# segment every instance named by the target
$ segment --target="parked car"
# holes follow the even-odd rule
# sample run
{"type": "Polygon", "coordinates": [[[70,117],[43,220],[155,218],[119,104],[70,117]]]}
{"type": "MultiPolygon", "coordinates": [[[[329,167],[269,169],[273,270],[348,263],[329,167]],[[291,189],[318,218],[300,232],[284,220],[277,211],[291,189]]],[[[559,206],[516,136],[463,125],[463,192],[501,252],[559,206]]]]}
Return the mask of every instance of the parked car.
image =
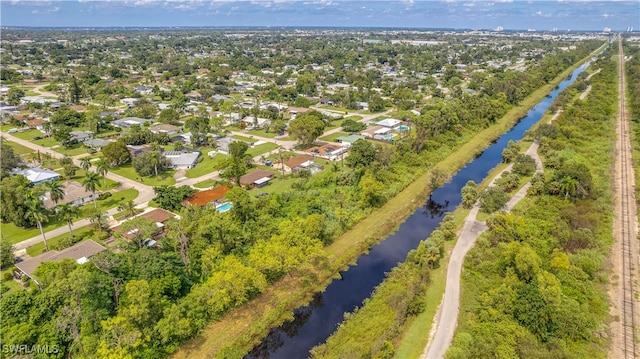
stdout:
{"type": "Polygon", "coordinates": [[[271,160],[265,160],[264,163],[264,165],[271,167],[273,166],[273,164],[271,160]]]}
{"type": "Polygon", "coordinates": [[[254,196],[257,198],[261,198],[269,195],[269,193],[265,192],[261,192],[263,193],[260,193],[254,196]]]}
{"type": "Polygon", "coordinates": [[[35,140],[40,140],[44,138],[41,136],[36,136],[32,139],[35,140]]]}
{"type": "Polygon", "coordinates": [[[9,129],[8,132],[10,134],[19,132],[19,129],[15,128],[11,128],[13,129],[9,129]]]}

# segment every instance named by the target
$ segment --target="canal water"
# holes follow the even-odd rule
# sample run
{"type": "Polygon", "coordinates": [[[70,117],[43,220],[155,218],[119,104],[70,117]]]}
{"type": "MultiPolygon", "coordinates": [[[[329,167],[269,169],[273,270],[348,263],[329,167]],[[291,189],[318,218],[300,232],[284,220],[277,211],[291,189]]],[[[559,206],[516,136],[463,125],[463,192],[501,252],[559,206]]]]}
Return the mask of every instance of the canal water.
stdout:
{"type": "Polygon", "coordinates": [[[438,227],[444,215],[456,208],[461,201],[461,189],[469,179],[479,183],[486,177],[489,171],[502,161],[501,155],[509,140],[517,141],[523,138],[526,131],[539,120],[560,92],[574,81],[580,73],[586,69],[588,63],[576,70],[544,99],[528,111],[527,115],[451,178],[449,182],[434,191],[424,205],[419,208],[400,225],[397,231],[372,248],[369,252],[359,257],[356,264],[341,273],[341,278],[331,282],[324,292],[316,294],[309,305],[294,310],[294,318],[271,330],[267,337],[247,355],[245,359],[269,358],[296,359],[308,358],[310,349],[324,342],[336,329],[343,320],[344,313],[352,311],[371,295],[373,289],[383,281],[385,274],[405,259],[408,252],[417,247],[420,241],[426,239],[434,229],[438,227]]]}

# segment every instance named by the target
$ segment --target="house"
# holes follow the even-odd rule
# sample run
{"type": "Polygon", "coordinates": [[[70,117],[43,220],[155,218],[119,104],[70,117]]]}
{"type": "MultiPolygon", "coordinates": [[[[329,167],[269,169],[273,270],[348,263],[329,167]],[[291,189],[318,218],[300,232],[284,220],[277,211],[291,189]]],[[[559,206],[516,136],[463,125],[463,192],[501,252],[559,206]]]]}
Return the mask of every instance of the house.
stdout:
{"type": "Polygon", "coordinates": [[[198,157],[200,156],[200,152],[195,151],[191,152],[185,151],[167,151],[162,154],[170,161],[172,168],[177,169],[189,169],[194,167],[197,163],[198,157]]]}
{"type": "Polygon", "coordinates": [[[180,128],[174,125],[168,124],[157,124],[150,127],[149,126],[149,130],[153,133],[165,133],[169,135],[173,135],[177,133],[180,128]]]}
{"type": "Polygon", "coordinates": [[[171,142],[181,142],[181,143],[190,145],[191,143],[191,138],[192,134],[190,132],[186,132],[188,133],[185,133],[178,135],[175,136],[170,139],[171,142]]]}
{"type": "Polygon", "coordinates": [[[96,148],[101,148],[107,145],[112,142],[114,142],[112,140],[108,140],[96,138],[97,139],[91,139],[85,140],[83,144],[86,146],[96,148]]]}
{"type": "Polygon", "coordinates": [[[138,125],[142,126],[146,123],[150,123],[154,121],[149,119],[145,119],[134,117],[127,117],[125,118],[119,119],[111,122],[112,125],[117,127],[124,128],[129,128],[133,125],[138,125]]]}
{"type": "Polygon", "coordinates": [[[46,122],[42,119],[29,119],[31,120],[27,120],[26,123],[29,128],[34,129],[34,128],[42,131],[44,127],[43,128],[43,123],[46,122]]]}
{"type": "Polygon", "coordinates": [[[331,160],[336,160],[338,156],[342,154],[347,151],[347,147],[336,145],[329,143],[323,144],[323,145],[311,147],[305,151],[309,153],[315,157],[319,157],[331,160]]]}
{"type": "Polygon", "coordinates": [[[127,145],[127,149],[131,155],[132,158],[136,157],[144,153],[149,152],[152,150],[151,146],[149,145],[127,145]]]}
{"type": "Polygon", "coordinates": [[[368,111],[369,110],[369,106],[368,102],[357,102],[358,107],[363,110],[366,111],[368,111]]]}
{"type": "Polygon", "coordinates": [[[61,177],[60,175],[54,171],[46,169],[36,168],[28,168],[21,170],[13,172],[16,175],[23,175],[31,182],[35,185],[37,185],[45,182],[52,181],[61,177]]]}
{"type": "Polygon", "coordinates": [[[184,95],[192,101],[202,101],[203,99],[202,94],[199,92],[195,91],[191,91],[188,93],[184,95]]]}
{"type": "Polygon", "coordinates": [[[338,137],[336,138],[336,142],[345,144],[349,148],[352,144],[361,139],[364,139],[365,137],[361,135],[350,135],[348,136],[344,136],[338,137]]]}
{"type": "MultiPolygon", "coordinates": [[[[94,196],[94,194],[86,190],[83,186],[76,182],[70,181],[65,181],[62,188],[64,195],[60,202],[61,203],[70,203],[76,206],[81,206],[92,201],[95,195],[96,198],[100,195],[97,191],[94,196]]],[[[51,199],[49,193],[47,193],[44,202],[44,206],[47,208],[52,208],[56,205],[51,199]]]]}
{"type": "Polygon", "coordinates": [[[223,196],[231,189],[227,186],[221,185],[205,191],[201,191],[185,199],[183,202],[184,205],[197,205],[204,206],[210,204],[216,204],[225,197],[223,196]]]}
{"type": "Polygon", "coordinates": [[[393,128],[397,126],[403,122],[401,121],[396,119],[390,118],[386,119],[381,121],[375,122],[376,125],[385,127],[389,128],[393,128]]]}
{"type": "Polygon", "coordinates": [[[375,125],[377,126],[372,126],[360,132],[362,136],[369,138],[377,139],[379,140],[388,141],[393,139],[392,128],[387,127],[379,125],[375,125]]]}
{"type": "Polygon", "coordinates": [[[65,259],[72,259],[80,264],[84,264],[94,255],[106,250],[106,248],[90,239],[75,244],[72,246],[59,251],[53,250],[44,253],[35,257],[24,260],[15,264],[21,276],[25,275],[32,279],[37,283],[39,283],[33,274],[38,267],[43,262],[56,262],[65,259]]]}
{"type": "Polygon", "coordinates": [[[149,86],[136,86],[133,88],[138,94],[143,95],[151,95],[153,92],[153,88],[149,86]]]}
{"type": "MultiPolygon", "coordinates": [[[[154,238],[149,238],[144,241],[147,246],[154,246],[157,240],[163,235],[164,227],[164,223],[170,219],[176,216],[172,213],[163,209],[158,208],[142,214],[138,215],[138,216],[142,217],[151,222],[155,223],[156,228],[155,233],[151,236],[154,238]]],[[[125,240],[130,241],[134,239],[138,229],[133,229],[125,233],[122,233],[122,226],[118,225],[112,229],[114,233],[119,233],[125,240]]]]}
{"type": "Polygon", "coordinates": [[[124,98],[119,101],[124,104],[125,104],[130,108],[132,108],[139,99],[137,98],[124,98]]]}
{"type": "Polygon", "coordinates": [[[84,142],[89,139],[93,138],[93,133],[89,132],[81,131],[71,131],[70,133],[71,137],[70,138],[71,140],[75,140],[78,142],[84,142]]]}
{"type": "Polygon", "coordinates": [[[285,173],[298,173],[302,170],[307,170],[314,174],[322,169],[323,167],[313,162],[313,156],[306,154],[301,154],[296,156],[292,157],[286,161],[281,165],[276,164],[274,167],[279,167],[283,168],[285,173]]]}
{"type": "Polygon", "coordinates": [[[222,102],[227,101],[231,99],[231,97],[223,95],[213,95],[211,98],[214,103],[222,102]]]}
{"type": "Polygon", "coordinates": [[[274,177],[274,173],[261,169],[254,169],[254,170],[240,177],[240,184],[244,186],[248,186],[252,188],[260,188],[266,186],[269,182],[274,177]]]}
{"type": "Polygon", "coordinates": [[[289,107],[288,110],[292,120],[295,119],[298,114],[307,112],[312,110],[309,108],[293,107],[289,107]]]}
{"type": "Polygon", "coordinates": [[[246,116],[246,117],[242,119],[242,122],[246,123],[248,128],[251,127],[261,128],[266,125],[270,124],[271,121],[269,119],[258,117],[257,118],[253,116],[246,116]]]}

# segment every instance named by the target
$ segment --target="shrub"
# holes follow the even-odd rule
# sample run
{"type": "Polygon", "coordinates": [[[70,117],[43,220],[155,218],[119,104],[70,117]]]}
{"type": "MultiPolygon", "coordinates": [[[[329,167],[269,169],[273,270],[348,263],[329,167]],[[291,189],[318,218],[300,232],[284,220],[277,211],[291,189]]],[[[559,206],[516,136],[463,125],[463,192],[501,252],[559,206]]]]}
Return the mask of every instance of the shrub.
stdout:
{"type": "Polygon", "coordinates": [[[517,174],[523,176],[529,176],[533,174],[536,170],[536,162],[531,156],[523,154],[519,154],[516,158],[513,166],[512,171],[517,174]]]}
{"type": "Polygon", "coordinates": [[[103,200],[108,198],[112,196],[112,193],[110,192],[102,192],[97,198],[97,200],[103,200]]]}
{"type": "Polygon", "coordinates": [[[483,212],[488,213],[492,213],[502,209],[508,201],[508,197],[504,191],[498,187],[492,186],[483,192],[480,197],[480,207],[483,212]]]}

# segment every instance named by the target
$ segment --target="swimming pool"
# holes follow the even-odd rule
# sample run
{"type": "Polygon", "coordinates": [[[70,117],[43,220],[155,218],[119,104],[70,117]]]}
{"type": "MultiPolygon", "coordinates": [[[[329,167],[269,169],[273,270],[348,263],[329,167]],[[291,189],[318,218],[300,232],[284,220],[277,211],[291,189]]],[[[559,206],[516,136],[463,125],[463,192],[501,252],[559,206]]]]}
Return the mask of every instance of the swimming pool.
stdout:
{"type": "Polygon", "coordinates": [[[399,130],[404,131],[405,131],[409,129],[409,127],[405,125],[402,125],[398,127],[399,130]]]}
{"type": "Polygon", "coordinates": [[[225,203],[216,207],[216,210],[221,213],[225,212],[229,210],[233,207],[233,204],[228,202],[226,203],[225,203]]]}

